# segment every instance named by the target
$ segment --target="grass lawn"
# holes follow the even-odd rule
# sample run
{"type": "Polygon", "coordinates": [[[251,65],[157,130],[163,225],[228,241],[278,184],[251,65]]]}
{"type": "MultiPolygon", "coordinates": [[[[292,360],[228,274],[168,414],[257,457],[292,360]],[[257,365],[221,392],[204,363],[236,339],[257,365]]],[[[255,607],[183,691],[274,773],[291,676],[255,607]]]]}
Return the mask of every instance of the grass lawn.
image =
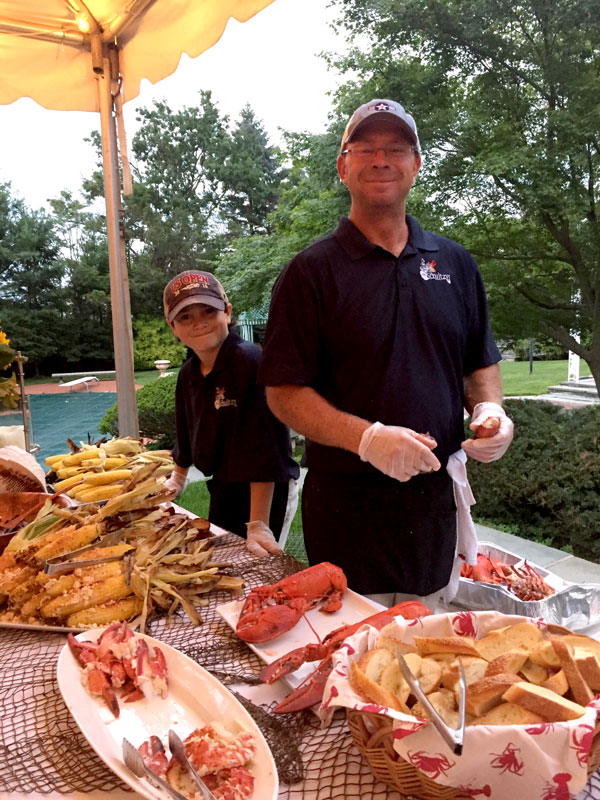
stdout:
{"type": "MultiPolygon", "coordinates": [[[[531,375],[529,371],[529,361],[501,362],[500,367],[503,384],[503,390],[505,397],[513,395],[532,395],[545,394],[549,386],[558,384],[562,381],[566,381],[568,377],[568,360],[558,361],[533,361],[531,375]]],[[[590,375],[589,366],[581,360],[580,365],[580,373],[582,377],[590,375]]]]}
{"type": "MultiPolygon", "coordinates": [[[[511,362],[502,362],[500,366],[505,396],[518,395],[534,395],[546,393],[548,386],[558,384],[568,378],[568,363],[565,359],[558,361],[534,361],[532,374],[529,373],[529,361],[511,362]]],[[[135,371],[134,375],[136,384],[146,386],[158,378],[158,370],[135,371]]],[[[26,385],[54,382],[58,383],[59,379],[48,376],[43,376],[36,378],[29,378],[25,380],[26,385]]],[[[581,360],[580,365],[580,372],[582,376],[590,375],[589,366],[581,360]]],[[[100,376],[101,379],[115,379],[111,376],[100,376]]],[[[179,368],[172,368],[169,372],[178,373],[179,368]]],[[[90,369],[89,374],[93,375],[94,371],[90,369]]]]}
{"type": "MultiPolygon", "coordinates": [[[[208,517],[209,495],[205,481],[199,481],[188,484],[181,496],[175,501],[182,507],[204,518],[208,517]]],[[[284,550],[306,566],[308,562],[304,545],[302,533],[301,506],[301,491],[298,506],[293,520],[284,550]]]]}

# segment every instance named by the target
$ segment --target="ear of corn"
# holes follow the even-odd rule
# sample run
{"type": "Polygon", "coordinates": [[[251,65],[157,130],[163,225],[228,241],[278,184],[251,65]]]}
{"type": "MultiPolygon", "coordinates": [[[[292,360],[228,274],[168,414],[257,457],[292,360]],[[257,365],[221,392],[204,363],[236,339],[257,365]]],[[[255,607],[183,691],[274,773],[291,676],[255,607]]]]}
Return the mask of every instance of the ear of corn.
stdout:
{"type": "Polygon", "coordinates": [[[88,460],[99,457],[100,451],[98,447],[92,447],[83,449],[79,452],[69,456],[63,459],[63,466],[68,467],[78,465],[81,461],[88,460]]]}
{"type": "Polygon", "coordinates": [[[123,564],[121,574],[109,577],[102,581],[84,586],[65,595],[53,599],[41,606],[41,614],[45,617],[52,617],[63,618],[113,599],[119,599],[126,597],[132,593],[131,588],[126,585],[123,564]]]}
{"type": "Polygon", "coordinates": [[[44,460],[47,466],[52,466],[61,462],[66,458],[70,456],[70,452],[65,454],[61,454],[47,457],[44,460]]]}
{"type": "Polygon", "coordinates": [[[126,464],[129,460],[123,456],[118,457],[109,457],[104,460],[103,464],[105,470],[110,470],[114,469],[126,464]]]}
{"type": "Polygon", "coordinates": [[[59,530],[44,537],[25,550],[20,552],[19,556],[25,559],[31,555],[37,564],[42,564],[48,559],[90,544],[101,535],[103,529],[96,522],[78,527],[74,525],[59,530]]]}
{"type": "Polygon", "coordinates": [[[82,481],[85,481],[87,476],[88,476],[92,473],[81,472],[83,473],[73,475],[72,477],[67,477],[63,480],[56,482],[54,486],[55,491],[59,492],[74,486],[82,481]]]}
{"type": "Polygon", "coordinates": [[[126,480],[131,477],[132,472],[128,469],[114,469],[107,472],[89,474],[85,479],[85,483],[88,487],[104,485],[126,480]]]}
{"type": "Polygon", "coordinates": [[[84,503],[95,502],[103,500],[107,500],[116,496],[121,492],[123,487],[121,483],[112,483],[107,485],[94,486],[78,491],[75,496],[78,501],[84,503]]]}
{"type": "Polygon", "coordinates": [[[79,465],[74,467],[61,467],[55,470],[57,476],[61,479],[67,479],[71,477],[86,473],[87,471],[85,467],[79,465]]]}
{"type": "Polygon", "coordinates": [[[126,620],[141,613],[143,606],[143,600],[137,596],[131,595],[121,599],[109,601],[100,605],[94,606],[79,612],[69,615],[66,622],[69,627],[88,627],[91,625],[104,626],[116,621],[126,620]]]}

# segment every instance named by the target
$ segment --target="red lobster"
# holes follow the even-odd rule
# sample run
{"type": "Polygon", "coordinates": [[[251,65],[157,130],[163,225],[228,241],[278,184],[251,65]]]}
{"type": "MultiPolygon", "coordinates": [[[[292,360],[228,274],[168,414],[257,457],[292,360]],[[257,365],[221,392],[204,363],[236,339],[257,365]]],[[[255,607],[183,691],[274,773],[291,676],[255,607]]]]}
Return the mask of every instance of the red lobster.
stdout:
{"type": "Polygon", "coordinates": [[[392,621],[395,616],[402,616],[406,619],[415,619],[426,616],[432,613],[426,606],[417,601],[406,601],[377,613],[354,624],[343,626],[329,633],[321,643],[311,643],[290,652],[263,668],[260,674],[261,679],[269,684],[299,668],[304,663],[321,659],[317,668],[302,684],[274,708],[275,713],[286,713],[308,708],[322,700],[325,685],[332,668],[332,655],[340,647],[344,640],[353,634],[365,623],[380,629],[392,621]]]}
{"type": "Polygon", "coordinates": [[[463,564],[461,568],[461,577],[470,578],[475,581],[496,584],[503,584],[519,598],[524,601],[540,600],[554,593],[554,589],[547,584],[539,573],[525,561],[521,567],[511,566],[503,562],[495,560],[479,552],[476,565],[463,564]]]}
{"type": "Polygon", "coordinates": [[[265,585],[252,589],[245,599],[236,628],[236,633],[241,640],[252,643],[262,643],[276,638],[294,627],[305,612],[315,607],[319,602],[325,601],[319,611],[334,612],[341,607],[343,594],[347,588],[347,580],[343,571],[338,567],[328,562],[323,562],[284,578],[272,585],[265,585]]]}

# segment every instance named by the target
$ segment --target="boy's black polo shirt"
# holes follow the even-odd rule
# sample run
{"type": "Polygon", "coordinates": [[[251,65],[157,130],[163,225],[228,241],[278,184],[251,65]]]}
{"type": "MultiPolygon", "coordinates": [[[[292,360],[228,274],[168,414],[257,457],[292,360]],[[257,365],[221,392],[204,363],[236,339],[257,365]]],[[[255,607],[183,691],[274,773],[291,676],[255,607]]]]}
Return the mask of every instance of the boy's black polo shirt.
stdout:
{"type": "MultiPolygon", "coordinates": [[[[259,377],[264,385],[309,385],[338,408],[370,421],[403,426],[434,436],[438,443],[435,453],[443,465],[463,440],[464,375],[501,360],[488,325],[487,308],[482,279],[476,263],[463,247],[443,237],[422,230],[416,220],[408,215],[409,239],[399,258],[369,241],[345,216],[335,231],[298,254],[282,272],[274,287],[259,377]]],[[[374,472],[374,468],[349,451],[307,442],[306,465],[319,470],[349,472],[374,472]]]]}
{"type": "Polygon", "coordinates": [[[255,345],[245,341],[236,332],[230,332],[220,349],[212,371],[203,377],[199,359],[194,355],[184,362],[178,378],[176,393],[177,442],[173,450],[173,457],[178,466],[187,467],[193,464],[205,474],[223,482],[254,482],[286,481],[299,476],[299,467],[292,458],[288,429],[272,415],[267,406],[263,387],[256,383],[260,349],[255,345]]]}

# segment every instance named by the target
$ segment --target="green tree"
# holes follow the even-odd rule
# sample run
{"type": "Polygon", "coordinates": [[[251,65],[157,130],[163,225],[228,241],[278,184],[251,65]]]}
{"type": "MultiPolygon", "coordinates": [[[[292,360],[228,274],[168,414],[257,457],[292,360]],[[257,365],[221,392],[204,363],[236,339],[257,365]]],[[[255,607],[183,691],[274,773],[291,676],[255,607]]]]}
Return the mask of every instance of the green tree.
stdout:
{"type": "Polygon", "coordinates": [[[316,239],[332,231],[336,226],[340,215],[348,211],[349,202],[346,190],[339,182],[335,165],[341,130],[338,137],[336,132],[319,135],[287,133],[285,154],[291,166],[287,177],[281,188],[281,194],[277,207],[268,217],[267,232],[239,238],[223,253],[216,265],[216,271],[226,287],[235,312],[261,307],[270,301],[271,287],[278,275],[292,257],[316,239]]]}
{"type": "Polygon", "coordinates": [[[242,111],[236,126],[231,134],[230,151],[218,173],[224,192],[222,211],[230,237],[246,234],[261,233],[267,231],[267,215],[274,209],[279,196],[279,189],[282,179],[286,173],[279,166],[276,150],[268,144],[267,134],[250,107],[246,106],[242,111]]]}
{"type": "Polygon", "coordinates": [[[63,333],[59,308],[63,299],[62,281],[63,269],[58,258],[58,247],[52,219],[43,211],[29,209],[23,201],[13,196],[9,184],[0,184],[0,315],[4,329],[9,332],[12,347],[23,352],[37,371],[41,361],[60,350],[63,333]]]}
{"type": "Polygon", "coordinates": [[[346,112],[373,95],[400,99],[416,116],[425,155],[422,179],[443,229],[467,245],[480,261],[490,293],[490,304],[496,323],[506,332],[517,323],[524,334],[540,330],[584,358],[600,386],[600,284],[598,200],[600,157],[600,122],[597,99],[600,91],[600,6],[597,0],[526,0],[517,4],[504,0],[404,0],[401,4],[391,0],[336,0],[345,30],[361,36],[363,44],[335,63],[342,70],[352,69],[357,77],[338,92],[339,107],[346,112]],[[496,310],[516,298],[525,319],[496,310]],[[579,328],[581,344],[570,334],[579,328]],[[370,37],[370,48],[363,45],[365,36],[370,37]]]}
{"type": "Polygon", "coordinates": [[[63,268],[63,303],[61,309],[62,327],[68,332],[59,351],[60,355],[69,363],[92,359],[97,361],[113,363],[113,349],[111,302],[107,243],[104,217],[86,210],[86,206],[69,192],[65,191],[50,202],[54,215],[55,230],[60,246],[60,262],[63,268]]]}

